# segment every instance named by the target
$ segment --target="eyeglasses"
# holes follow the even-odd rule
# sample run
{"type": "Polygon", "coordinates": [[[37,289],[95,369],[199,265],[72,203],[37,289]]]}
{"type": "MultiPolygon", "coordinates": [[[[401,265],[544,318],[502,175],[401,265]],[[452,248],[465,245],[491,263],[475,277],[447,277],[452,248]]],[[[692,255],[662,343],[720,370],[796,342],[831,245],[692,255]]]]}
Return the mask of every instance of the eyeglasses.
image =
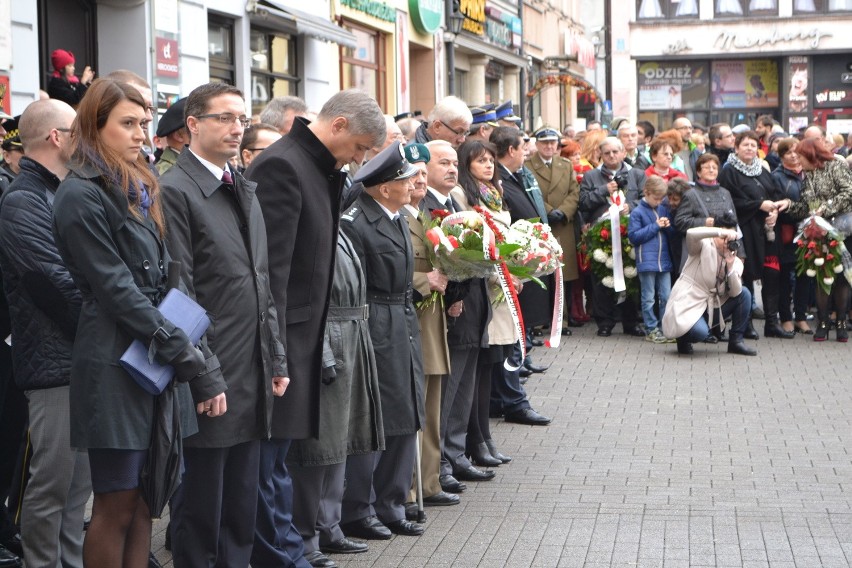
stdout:
{"type": "Polygon", "coordinates": [[[237,116],[231,113],[215,113],[213,114],[205,114],[196,116],[197,119],[212,118],[216,118],[221,125],[229,126],[238,121],[243,128],[250,126],[250,119],[245,116],[246,115],[237,116]]]}
{"type": "Polygon", "coordinates": [[[442,121],[439,121],[440,123],[458,137],[466,137],[468,133],[466,130],[462,129],[457,130],[453,128],[447,124],[442,121]]]}
{"type": "Polygon", "coordinates": [[[54,130],[58,132],[64,132],[66,133],[71,132],[71,128],[53,128],[45,139],[45,141],[46,141],[50,140],[52,133],[54,130]]]}
{"type": "Polygon", "coordinates": [[[605,151],[602,151],[601,154],[604,155],[614,155],[619,153],[621,151],[619,150],[609,150],[605,151]]]}
{"type": "Polygon", "coordinates": [[[262,151],[268,148],[268,145],[267,147],[255,148],[245,148],[245,150],[247,150],[251,152],[257,152],[262,151]]]}
{"type": "Polygon", "coordinates": [[[677,130],[687,130],[692,131],[694,127],[690,126],[682,126],[680,127],[676,127],[677,130]]]}

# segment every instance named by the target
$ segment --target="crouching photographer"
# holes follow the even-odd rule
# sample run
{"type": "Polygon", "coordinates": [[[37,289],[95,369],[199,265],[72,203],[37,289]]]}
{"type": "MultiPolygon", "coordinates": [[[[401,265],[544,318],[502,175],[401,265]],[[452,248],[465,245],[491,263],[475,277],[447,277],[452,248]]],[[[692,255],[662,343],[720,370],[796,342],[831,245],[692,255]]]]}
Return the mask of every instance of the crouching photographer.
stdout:
{"type": "Polygon", "coordinates": [[[731,317],[732,321],[728,346],[729,353],[753,356],[758,353],[744,344],[743,335],[748,324],[752,300],[750,291],[742,285],[743,262],[737,256],[738,244],[735,218],[728,212],[715,217],[713,227],[697,227],[688,230],[686,234],[687,260],[680,277],[672,289],[663,319],[662,328],[666,337],[676,338],[678,353],[690,355],[693,351],[692,343],[705,340],[718,317],[718,324],[723,330],[726,318],[731,317]]]}

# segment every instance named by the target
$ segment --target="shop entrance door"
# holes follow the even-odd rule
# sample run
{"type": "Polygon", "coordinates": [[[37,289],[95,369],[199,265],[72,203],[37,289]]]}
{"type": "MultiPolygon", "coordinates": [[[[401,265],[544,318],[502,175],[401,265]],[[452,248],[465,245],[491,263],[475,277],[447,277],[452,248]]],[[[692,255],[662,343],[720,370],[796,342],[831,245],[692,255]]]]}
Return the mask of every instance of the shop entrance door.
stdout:
{"type": "Polygon", "coordinates": [[[75,57],[75,73],[79,76],[87,64],[97,71],[97,77],[112,70],[99,70],[97,64],[97,48],[96,5],[95,0],[38,0],[38,31],[40,54],[40,88],[45,89],[53,70],[50,58],[52,52],[59,48],[71,51],[75,57]]]}

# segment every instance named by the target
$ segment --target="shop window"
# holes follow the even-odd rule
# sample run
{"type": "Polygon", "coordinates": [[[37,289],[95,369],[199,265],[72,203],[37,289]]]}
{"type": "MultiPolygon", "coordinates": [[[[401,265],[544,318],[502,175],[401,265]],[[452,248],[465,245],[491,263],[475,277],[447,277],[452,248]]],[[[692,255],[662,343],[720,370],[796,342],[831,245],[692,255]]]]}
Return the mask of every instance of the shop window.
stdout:
{"type": "Polygon", "coordinates": [[[714,0],[714,12],[716,17],[768,16],[778,16],[778,4],[777,0],[714,0]]]}
{"type": "Polygon", "coordinates": [[[698,0],[638,0],[637,7],[637,19],[663,19],[686,18],[698,18],[699,14],[698,0]]]}
{"type": "Polygon", "coordinates": [[[793,8],[794,14],[817,14],[831,12],[845,12],[852,11],[852,0],[793,0],[793,8]]]}
{"type": "Polygon", "coordinates": [[[455,95],[463,100],[467,100],[467,94],[468,90],[467,86],[468,76],[468,72],[460,69],[455,69],[455,95]]]}
{"type": "Polygon", "coordinates": [[[385,109],[386,77],[386,59],[384,34],[374,30],[345,21],[342,26],[353,33],[356,39],[356,48],[341,47],[341,89],[355,88],[365,91],[375,99],[381,108],[385,109]]]}
{"type": "Polygon", "coordinates": [[[208,49],[210,82],[222,82],[235,85],[234,43],[234,27],[233,20],[216,15],[208,14],[208,49]]]}
{"type": "MultiPolygon", "coordinates": [[[[500,92],[500,83],[499,79],[485,77],[485,99],[484,104],[494,103],[498,105],[501,101],[500,92]]],[[[481,104],[477,100],[474,104],[481,104]]]]}
{"type": "Polygon", "coordinates": [[[251,68],[251,94],[252,114],[258,114],[270,99],[281,96],[297,95],[298,78],[295,66],[295,40],[290,36],[285,34],[252,29],[250,33],[251,68]]]}

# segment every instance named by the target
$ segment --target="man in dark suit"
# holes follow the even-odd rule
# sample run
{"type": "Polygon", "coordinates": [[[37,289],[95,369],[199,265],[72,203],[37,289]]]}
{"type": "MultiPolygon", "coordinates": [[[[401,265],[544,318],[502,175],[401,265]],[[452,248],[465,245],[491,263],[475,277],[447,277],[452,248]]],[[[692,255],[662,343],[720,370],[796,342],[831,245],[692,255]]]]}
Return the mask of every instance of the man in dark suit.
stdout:
{"type": "MultiPolygon", "coordinates": [[[[168,228],[167,243],[172,257],[181,263],[181,275],[190,294],[211,314],[211,325],[207,332],[207,343],[218,359],[228,390],[205,403],[199,403],[198,433],[185,440],[184,458],[186,470],[172,508],[172,552],[176,568],[212,565],[247,566],[251,558],[257,501],[249,497],[256,492],[261,440],[269,436],[274,396],[282,396],[288,382],[283,347],[278,338],[277,314],[269,286],[266,231],[254,184],[245,180],[227,164],[237,152],[247,120],[242,92],[224,83],[208,83],[193,90],[186,100],[186,127],[191,137],[189,148],[181,153],[175,165],[160,179],[168,228]]],[[[207,368],[215,367],[212,359],[207,368]]]]}
{"type": "Polygon", "coordinates": [[[286,397],[276,401],[272,424],[272,439],[262,442],[258,492],[258,522],[251,564],[256,568],[287,566],[305,567],[302,538],[292,525],[293,495],[292,481],[286,469],[285,460],[291,441],[316,436],[319,426],[319,398],[322,363],[322,341],[330,295],[337,243],[339,206],[345,174],[339,170],[345,164],[362,161],[367,150],[382,143],[386,135],[385,119],[375,101],[360,91],[348,90],[336,94],[326,102],[314,123],[297,116],[288,135],[268,147],[246,171],[246,176],[258,184],[258,195],[266,222],[270,259],[270,283],[280,315],[279,324],[280,337],[287,350],[287,366],[292,382],[286,397]]]}
{"type": "MultiPolygon", "coordinates": [[[[523,133],[514,127],[500,126],[493,131],[490,141],[496,147],[498,166],[503,188],[503,197],[511,215],[512,221],[538,217],[546,220],[547,216],[541,194],[534,191],[525,180],[523,169],[524,163],[523,133]]],[[[531,425],[545,425],[551,423],[551,418],[543,416],[532,409],[524,391],[520,384],[518,371],[510,371],[503,369],[499,377],[492,377],[492,410],[503,412],[505,421],[531,425]]],[[[534,284],[524,286],[519,296],[524,323],[529,328],[549,322],[551,301],[550,290],[545,290],[534,284]]]]}
{"type": "Polygon", "coordinates": [[[399,211],[409,202],[413,188],[412,177],[420,171],[405,159],[402,144],[396,143],[385,149],[358,171],[353,181],[363,183],[365,190],[341,217],[342,229],[350,239],[366,274],[370,333],[374,347],[382,405],[386,449],[382,452],[352,456],[347,461],[347,485],[344,494],[342,528],[345,535],[363,538],[389,538],[391,534],[417,536],[423,533],[424,527],[406,520],[405,507],[415,465],[416,433],[424,424],[424,382],[419,323],[413,304],[413,277],[414,257],[407,224],[399,211]]]}

